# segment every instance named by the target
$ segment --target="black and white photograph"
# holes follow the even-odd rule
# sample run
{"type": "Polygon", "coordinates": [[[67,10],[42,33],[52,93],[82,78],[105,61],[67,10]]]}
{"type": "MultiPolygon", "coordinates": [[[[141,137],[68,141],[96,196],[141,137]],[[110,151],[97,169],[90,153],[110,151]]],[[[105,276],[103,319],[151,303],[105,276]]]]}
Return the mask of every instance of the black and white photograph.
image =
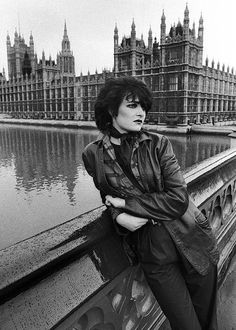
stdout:
{"type": "Polygon", "coordinates": [[[162,0],[0,0],[1,15],[0,32],[0,330],[236,330],[236,62],[235,23],[236,4],[232,0],[186,1],[162,0]]]}

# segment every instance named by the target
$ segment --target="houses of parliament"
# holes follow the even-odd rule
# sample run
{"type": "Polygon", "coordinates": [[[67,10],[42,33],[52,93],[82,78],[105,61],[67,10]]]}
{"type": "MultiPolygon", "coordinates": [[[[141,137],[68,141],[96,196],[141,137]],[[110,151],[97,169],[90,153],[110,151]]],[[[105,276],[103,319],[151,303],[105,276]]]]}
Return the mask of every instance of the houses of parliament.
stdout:
{"type": "Polygon", "coordinates": [[[221,121],[236,120],[236,77],[234,70],[213,62],[209,63],[207,58],[203,64],[203,50],[204,28],[202,16],[196,29],[194,22],[190,27],[189,10],[186,4],[183,21],[172,26],[167,30],[165,13],[162,13],[160,25],[160,40],[153,38],[151,29],[149,30],[147,44],[142,36],[138,39],[134,20],[132,23],[129,37],[123,37],[120,41],[117,25],[114,30],[114,66],[112,71],[105,71],[98,73],[76,76],[75,71],[75,60],[71,47],[65,23],[61,49],[54,61],[50,56],[47,60],[43,51],[42,56],[39,60],[34,50],[34,41],[31,33],[28,46],[19,33],[15,32],[13,46],[9,34],[7,38],[8,81],[4,72],[0,74],[0,113],[7,114],[14,118],[88,120],[94,120],[94,103],[99,92],[108,77],[134,76],[142,80],[149,86],[153,93],[153,106],[146,119],[149,123],[176,125],[199,124],[208,122],[215,123],[221,121]]]}

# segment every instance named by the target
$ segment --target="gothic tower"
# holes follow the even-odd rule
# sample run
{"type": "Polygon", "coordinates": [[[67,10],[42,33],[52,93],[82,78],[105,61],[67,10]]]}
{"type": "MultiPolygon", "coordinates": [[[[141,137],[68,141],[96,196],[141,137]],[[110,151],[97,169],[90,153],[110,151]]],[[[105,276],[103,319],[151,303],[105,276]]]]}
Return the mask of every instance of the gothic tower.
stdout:
{"type": "Polygon", "coordinates": [[[183,26],[179,20],[178,25],[173,25],[170,30],[169,34],[166,34],[166,29],[164,11],[161,18],[161,36],[160,41],[162,56],[162,64],[164,67],[166,65],[177,64],[193,65],[201,68],[202,64],[203,34],[203,20],[201,15],[199,22],[198,34],[196,37],[195,24],[194,22],[192,29],[190,28],[189,11],[187,4],[184,13],[183,26]]]}
{"type": "MultiPolygon", "coordinates": [[[[190,27],[189,10],[187,4],[184,13],[184,14],[183,24],[179,21],[178,23],[171,26],[169,33],[166,33],[165,17],[163,12],[161,19],[161,36],[160,40],[161,54],[161,66],[163,90],[165,90],[165,95],[163,99],[165,102],[162,107],[167,112],[187,112],[190,102],[196,102],[189,99],[185,91],[191,90],[196,94],[199,90],[199,74],[202,68],[203,35],[203,20],[201,16],[199,23],[198,35],[196,37],[195,24],[194,22],[191,29],[190,27]]],[[[191,106],[192,109],[197,109],[198,105],[194,103],[191,106]]]]}
{"type": "Polygon", "coordinates": [[[130,37],[123,36],[120,46],[118,43],[118,30],[116,25],[114,32],[114,72],[115,76],[120,75],[126,74],[134,76],[136,75],[140,75],[140,72],[146,68],[148,68],[151,66],[152,56],[152,32],[150,28],[148,35],[148,44],[146,48],[142,34],[141,39],[137,38],[136,34],[136,30],[134,21],[133,19],[131,27],[131,33],[130,37]]]}
{"type": "Polygon", "coordinates": [[[74,57],[72,52],[70,49],[70,43],[67,32],[66,22],[65,21],[64,29],[64,33],[62,43],[62,48],[57,58],[57,63],[59,67],[62,76],[74,77],[75,75],[75,70],[74,57]]]}
{"type": "Polygon", "coordinates": [[[8,72],[9,78],[13,78],[13,77],[17,78],[21,76],[23,74],[22,70],[22,66],[25,59],[26,54],[28,54],[28,64],[26,65],[29,65],[29,60],[31,65],[32,71],[33,74],[35,70],[35,64],[34,45],[32,33],[30,36],[30,44],[28,47],[23,37],[15,31],[14,39],[14,43],[12,47],[9,34],[7,36],[7,40],[6,42],[7,48],[8,72]]]}

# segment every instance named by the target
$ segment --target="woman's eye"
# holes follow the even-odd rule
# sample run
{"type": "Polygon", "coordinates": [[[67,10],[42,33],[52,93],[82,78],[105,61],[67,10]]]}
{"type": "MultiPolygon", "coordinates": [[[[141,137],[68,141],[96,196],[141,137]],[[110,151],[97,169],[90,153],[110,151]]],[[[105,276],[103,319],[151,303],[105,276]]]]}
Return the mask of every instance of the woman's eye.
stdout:
{"type": "Polygon", "coordinates": [[[136,103],[135,103],[128,104],[128,107],[131,108],[136,108],[137,106],[137,104],[136,103]]]}

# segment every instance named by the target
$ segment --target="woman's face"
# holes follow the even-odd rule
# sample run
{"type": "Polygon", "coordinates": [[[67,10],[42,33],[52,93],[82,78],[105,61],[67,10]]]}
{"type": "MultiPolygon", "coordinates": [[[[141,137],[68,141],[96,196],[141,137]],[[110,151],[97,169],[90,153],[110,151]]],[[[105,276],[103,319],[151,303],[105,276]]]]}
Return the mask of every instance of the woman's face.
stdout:
{"type": "Polygon", "coordinates": [[[118,109],[118,115],[115,117],[113,117],[113,126],[121,133],[133,132],[140,131],[143,125],[146,116],[146,112],[142,109],[141,105],[140,105],[138,97],[134,98],[125,96],[123,100],[118,109]]]}

